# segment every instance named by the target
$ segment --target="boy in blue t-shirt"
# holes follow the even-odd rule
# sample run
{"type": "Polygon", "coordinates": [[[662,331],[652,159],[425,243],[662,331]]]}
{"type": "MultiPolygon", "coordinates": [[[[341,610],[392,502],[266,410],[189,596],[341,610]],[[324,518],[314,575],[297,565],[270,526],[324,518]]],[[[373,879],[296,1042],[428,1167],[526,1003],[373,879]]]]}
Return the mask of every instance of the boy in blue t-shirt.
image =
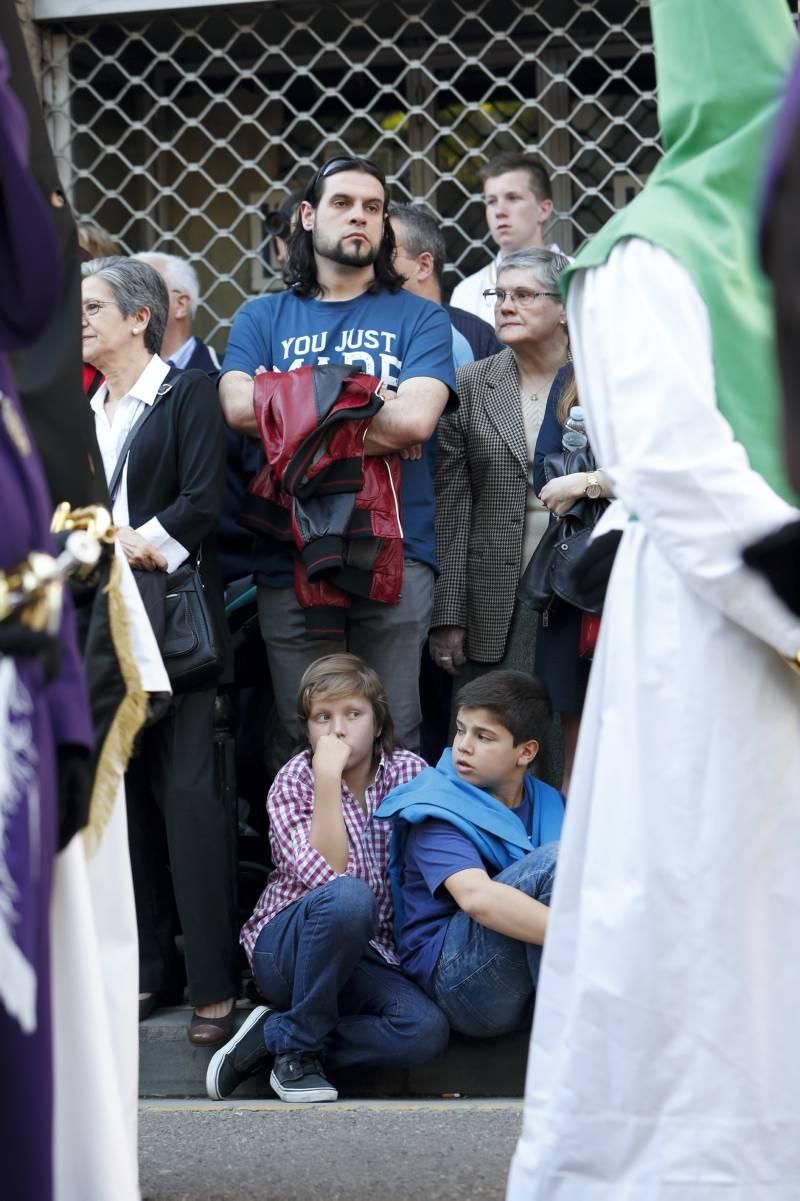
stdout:
{"type": "Polygon", "coordinates": [[[437,1002],[456,1031],[478,1037],[493,1037],[529,1025],[547,921],[563,815],[562,795],[527,772],[539,752],[539,732],[548,718],[549,702],[540,680],[521,672],[495,670],[467,684],[457,696],[457,726],[452,750],[445,751],[437,766],[390,793],[375,816],[394,819],[392,878],[396,916],[396,939],[403,970],[437,1002]]]}

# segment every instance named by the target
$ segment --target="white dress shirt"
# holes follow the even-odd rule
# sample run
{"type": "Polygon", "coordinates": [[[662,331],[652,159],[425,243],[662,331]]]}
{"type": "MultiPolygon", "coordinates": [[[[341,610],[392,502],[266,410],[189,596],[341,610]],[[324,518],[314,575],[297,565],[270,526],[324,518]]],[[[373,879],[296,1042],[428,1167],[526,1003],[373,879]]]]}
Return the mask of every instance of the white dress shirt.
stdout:
{"type": "MultiPolygon", "coordinates": [[[[111,480],[120,452],[129,432],[142,413],[144,406],[152,405],[171,367],[155,354],[129,392],[122,397],[110,422],[105,407],[108,390],[105,382],[90,400],[90,405],[94,413],[96,433],[107,482],[111,480]]],[[[167,560],[167,571],[172,572],[188,558],[189,550],[168,534],[157,518],[153,517],[136,530],[167,560]]],[[[112,511],[115,524],[119,527],[130,525],[127,486],[128,462],[127,457],[112,511]]]]}

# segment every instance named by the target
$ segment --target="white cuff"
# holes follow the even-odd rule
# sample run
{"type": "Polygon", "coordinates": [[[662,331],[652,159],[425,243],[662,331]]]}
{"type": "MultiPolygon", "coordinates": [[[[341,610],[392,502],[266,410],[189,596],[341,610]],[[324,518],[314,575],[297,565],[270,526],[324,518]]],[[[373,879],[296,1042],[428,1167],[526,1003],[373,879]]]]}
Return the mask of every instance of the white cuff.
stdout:
{"type": "Polygon", "coordinates": [[[136,532],[146,539],[150,544],[167,559],[167,572],[174,572],[189,556],[189,551],[175,539],[170,536],[155,516],[138,528],[136,532]]]}

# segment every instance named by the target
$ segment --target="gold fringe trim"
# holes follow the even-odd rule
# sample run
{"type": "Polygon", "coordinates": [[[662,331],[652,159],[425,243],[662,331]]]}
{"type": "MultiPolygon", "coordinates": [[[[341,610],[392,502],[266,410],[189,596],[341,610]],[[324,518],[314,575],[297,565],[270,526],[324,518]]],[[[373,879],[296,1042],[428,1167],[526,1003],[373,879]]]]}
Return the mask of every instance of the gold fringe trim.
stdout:
{"type": "Polygon", "coordinates": [[[104,741],[97,765],[93,786],[88,825],[83,832],[87,854],[92,855],[98,848],[105,828],[111,816],[133,747],[134,741],[146,718],[148,699],[132,650],[127,612],[121,589],[121,569],[114,554],[107,588],[111,636],[126,690],[104,741]]]}

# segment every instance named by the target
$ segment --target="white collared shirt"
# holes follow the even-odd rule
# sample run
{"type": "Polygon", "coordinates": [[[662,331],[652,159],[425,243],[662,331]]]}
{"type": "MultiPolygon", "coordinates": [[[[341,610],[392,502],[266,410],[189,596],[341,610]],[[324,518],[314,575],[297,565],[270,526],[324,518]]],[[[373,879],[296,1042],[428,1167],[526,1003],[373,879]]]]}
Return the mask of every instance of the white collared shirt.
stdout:
{"type": "MultiPolygon", "coordinates": [[[[495,259],[476,272],[459,282],[453,290],[450,300],[451,305],[467,311],[484,320],[494,328],[494,310],[484,302],[483,291],[495,287],[497,282],[497,272],[503,257],[499,252],[495,259]]],[[[553,242],[546,248],[555,253],[563,254],[559,246],[553,242]]]]}
{"type": "MultiPolygon", "coordinates": [[[[152,405],[171,367],[155,354],[129,392],[122,397],[110,422],[104,408],[108,390],[105,382],[89,401],[95,418],[95,428],[107,482],[111,480],[120,452],[130,430],[141,415],[145,405],[152,405]]],[[[136,531],[167,559],[167,571],[172,572],[188,558],[190,552],[166,531],[157,518],[152,517],[136,531]]],[[[126,458],[117,495],[113,503],[113,518],[117,527],[130,525],[127,485],[128,462],[126,458]]]]}

